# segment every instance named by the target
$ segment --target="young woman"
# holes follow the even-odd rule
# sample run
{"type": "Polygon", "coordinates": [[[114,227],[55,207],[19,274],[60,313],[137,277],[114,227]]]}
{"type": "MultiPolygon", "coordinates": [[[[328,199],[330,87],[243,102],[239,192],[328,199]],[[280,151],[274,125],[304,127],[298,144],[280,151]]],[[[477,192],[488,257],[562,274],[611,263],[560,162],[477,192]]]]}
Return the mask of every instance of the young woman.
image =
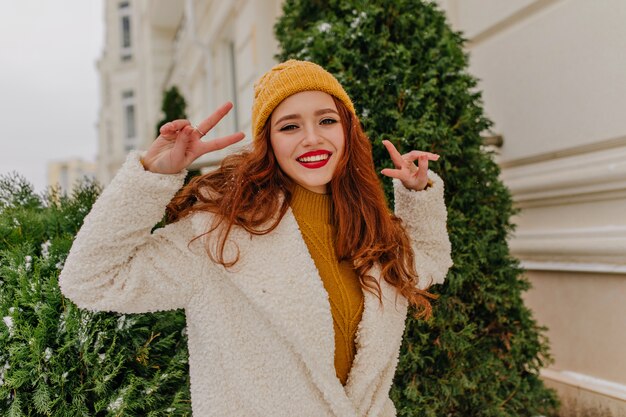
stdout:
{"type": "Polygon", "coordinates": [[[316,64],[291,60],[275,66],[256,83],[252,118],[253,142],[248,150],[226,157],[218,169],[195,179],[181,190],[186,167],[199,156],[243,139],[241,132],[207,142],[199,140],[233,107],[228,102],[195,128],[185,119],[164,124],[160,135],[145,154],[132,153],[110,185],[102,193],[77,236],[59,281],[63,293],[83,309],[136,313],[182,308],[186,311],[189,342],[192,407],[195,416],[279,416],[395,417],[395,408],[388,395],[396,367],[409,303],[425,316],[430,312],[428,284],[442,282],[451,263],[442,180],[427,167],[438,155],[416,150],[401,156],[389,141],[384,142],[396,168],[383,170],[383,174],[394,178],[396,216],[389,212],[373,164],[370,143],[362,131],[351,100],[335,78],[316,64]],[[151,234],[151,229],[162,217],[166,206],[171,223],[151,234]]]}

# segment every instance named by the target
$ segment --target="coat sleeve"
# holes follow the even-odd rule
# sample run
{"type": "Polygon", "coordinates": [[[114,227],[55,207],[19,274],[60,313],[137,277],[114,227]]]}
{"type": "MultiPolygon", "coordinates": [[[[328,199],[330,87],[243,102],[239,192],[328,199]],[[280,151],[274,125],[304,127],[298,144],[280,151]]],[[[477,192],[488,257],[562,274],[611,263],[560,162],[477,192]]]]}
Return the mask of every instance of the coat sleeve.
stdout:
{"type": "Polygon", "coordinates": [[[418,191],[409,190],[397,179],[393,179],[395,203],[395,214],[403,220],[411,241],[415,257],[416,270],[420,278],[419,287],[424,288],[430,285],[443,283],[449,269],[452,265],[451,250],[451,245],[446,227],[447,215],[444,199],[444,182],[435,172],[428,170],[428,177],[432,181],[432,185],[424,190],[418,191]]]}
{"type": "Polygon", "coordinates": [[[186,218],[151,233],[151,229],[163,216],[165,207],[183,183],[185,172],[171,176],[146,172],[140,164],[138,152],[133,152],[112,181],[97,200],[76,237],[59,278],[59,283],[62,293],[80,307],[91,310],[112,311],[123,313],[135,313],[184,308],[193,290],[193,284],[200,272],[198,257],[193,256],[189,244],[193,236],[191,221],[186,218]]]}
{"type": "Polygon", "coordinates": [[[394,404],[392,400],[388,397],[387,397],[385,401],[385,403],[381,412],[380,417],[396,417],[396,409],[394,404]]]}

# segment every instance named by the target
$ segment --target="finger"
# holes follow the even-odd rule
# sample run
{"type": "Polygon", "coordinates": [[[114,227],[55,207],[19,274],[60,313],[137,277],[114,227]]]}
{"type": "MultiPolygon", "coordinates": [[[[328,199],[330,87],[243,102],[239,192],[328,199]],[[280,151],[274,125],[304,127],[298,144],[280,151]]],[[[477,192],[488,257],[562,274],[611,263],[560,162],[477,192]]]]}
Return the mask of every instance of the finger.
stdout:
{"type": "Polygon", "coordinates": [[[172,149],[172,159],[176,161],[180,161],[185,159],[186,153],[193,129],[191,125],[187,125],[180,131],[176,138],[176,140],[172,149]]]}
{"type": "Polygon", "coordinates": [[[182,129],[186,126],[191,124],[188,120],[184,119],[179,119],[167,123],[160,127],[160,133],[169,135],[173,134],[182,129]]]}
{"type": "Polygon", "coordinates": [[[228,112],[232,109],[233,105],[231,102],[227,102],[222,105],[212,114],[204,120],[198,124],[198,128],[202,134],[207,134],[228,112]]]}
{"type": "Polygon", "coordinates": [[[421,151],[414,150],[408,153],[407,153],[402,156],[405,160],[411,161],[415,161],[416,160],[423,155],[427,157],[428,160],[436,161],[441,157],[437,154],[423,151],[421,151]]]}
{"type": "Polygon", "coordinates": [[[396,168],[401,168],[405,166],[406,165],[404,160],[403,160],[402,156],[391,142],[387,140],[383,140],[382,142],[385,147],[390,155],[391,158],[396,168]]]}
{"type": "Polygon", "coordinates": [[[199,142],[198,144],[197,157],[207,153],[225,148],[229,146],[242,140],[245,136],[243,132],[239,132],[230,135],[214,139],[207,142],[199,142]]]}
{"type": "Polygon", "coordinates": [[[402,180],[403,178],[403,174],[401,170],[393,169],[386,168],[386,169],[381,170],[381,174],[385,175],[385,176],[402,180]]]}
{"type": "Polygon", "coordinates": [[[418,181],[423,182],[427,182],[428,178],[427,174],[428,170],[428,157],[425,155],[423,155],[419,157],[418,162],[418,168],[417,177],[418,181]]]}

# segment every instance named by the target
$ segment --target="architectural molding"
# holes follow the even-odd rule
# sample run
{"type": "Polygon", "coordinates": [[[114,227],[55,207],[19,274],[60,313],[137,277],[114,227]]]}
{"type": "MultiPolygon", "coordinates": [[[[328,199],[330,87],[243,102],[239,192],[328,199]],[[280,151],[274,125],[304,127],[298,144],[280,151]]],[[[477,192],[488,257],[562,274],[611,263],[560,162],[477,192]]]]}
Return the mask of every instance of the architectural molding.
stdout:
{"type": "Polygon", "coordinates": [[[609,199],[626,196],[626,136],[609,141],[573,148],[520,160],[501,163],[502,171],[501,177],[513,194],[515,202],[520,208],[558,205],[609,199]]]}
{"type": "Polygon", "coordinates": [[[565,384],[574,387],[606,396],[617,400],[626,401],[626,385],[621,384],[609,381],[583,374],[565,370],[560,370],[542,369],[540,373],[542,378],[565,384]]]}
{"type": "Polygon", "coordinates": [[[529,271],[544,271],[567,272],[585,273],[608,274],[626,275],[626,265],[617,265],[605,263],[577,263],[555,262],[522,261],[521,264],[522,268],[529,271]]]}
{"type": "Polygon", "coordinates": [[[522,260],[524,269],[535,270],[569,271],[626,274],[626,226],[615,226],[603,226],[584,228],[573,228],[549,230],[543,229],[539,231],[523,231],[516,233],[509,243],[512,254],[522,260]]]}
{"type": "Polygon", "coordinates": [[[498,162],[500,166],[505,169],[538,163],[539,162],[544,162],[556,159],[570,156],[583,155],[598,151],[626,148],[626,135],[614,138],[608,139],[582,145],[571,147],[566,147],[550,152],[543,153],[527,157],[498,162]]]}

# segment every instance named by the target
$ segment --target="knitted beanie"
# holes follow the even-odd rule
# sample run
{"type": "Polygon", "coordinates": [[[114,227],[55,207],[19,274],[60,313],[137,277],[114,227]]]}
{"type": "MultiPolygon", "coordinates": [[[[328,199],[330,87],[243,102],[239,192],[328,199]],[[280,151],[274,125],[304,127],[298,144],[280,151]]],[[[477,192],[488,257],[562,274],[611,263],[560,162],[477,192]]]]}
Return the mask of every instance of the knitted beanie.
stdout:
{"type": "Polygon", "coordinates": [[[296,93],[304,91],[320,91],[328,93],[343,102],[351,112],[355,113],[354,106],[348,95],[336,78],[317,64],[308,61],[288,60],[275,66],[263,75],[254,85],[254,100],[252,108],[252,130],[255,141],[274,109],[286,98],[296,93]]]}

